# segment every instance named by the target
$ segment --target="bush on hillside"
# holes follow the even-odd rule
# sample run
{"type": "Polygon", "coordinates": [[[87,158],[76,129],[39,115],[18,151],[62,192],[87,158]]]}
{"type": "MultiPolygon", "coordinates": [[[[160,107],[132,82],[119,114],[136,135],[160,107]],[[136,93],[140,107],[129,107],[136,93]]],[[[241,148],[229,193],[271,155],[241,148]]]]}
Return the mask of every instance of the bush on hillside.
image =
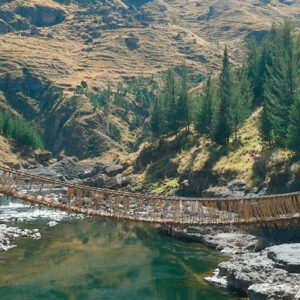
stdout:
{"type": "Polygon", "coordinates": [[[36,129],[30,123],[25,121],[20,118],[14,116],[10,113],[5,111],[0,111],[0,133],[7,137],[11,137],[13,139],[18,143],[35,149],[39,148],[44,150],[44,144],[41,137],[38,133],[36,129]]]}

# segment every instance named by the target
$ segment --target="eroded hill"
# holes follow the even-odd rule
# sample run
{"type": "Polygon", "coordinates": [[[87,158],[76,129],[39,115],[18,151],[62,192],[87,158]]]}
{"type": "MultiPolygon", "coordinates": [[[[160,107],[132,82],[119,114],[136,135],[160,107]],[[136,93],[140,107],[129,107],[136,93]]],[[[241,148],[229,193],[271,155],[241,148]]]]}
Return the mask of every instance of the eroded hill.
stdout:
{"type": "Polygon", "coordinates": [[[149,103],[156,93],[155,85],[162,74],[170,65],[180,72],[180,67],[184,62],[189,70],[193,84],[197,85],[199,77],[218,70],[221,60],[221,53],[225,42],[230,48],[233,62],[238,64],[244,53],[245,40],[250,37],[261,39],[274,21],[281,21],[286,16],[292,16],[298,23],[300,14],[300,1],[258,0],[217,0],[191,1],[175,0],[171,1],[95,0],[51,0],[47,1],[35,0],[5,0],[0,2],[0,92],[1,105],[31,121],[40,129],[47,147],[56,154],[63,151],[68,155],[75,155],[82,159],[88,157],[92,154],[97,156],[114,148],[117,152],[134,151],[147,136],[147,122],[149,103]],[[122,139],[111,129],[118,127],[122,133],[122,139]],[[140,101],[140,90],[150,99],[140,101]],[[123,87],[116,89],[120,82],[124,83],[123,87]],[[118,96],[111,94],[110,89],[118,96]]]}

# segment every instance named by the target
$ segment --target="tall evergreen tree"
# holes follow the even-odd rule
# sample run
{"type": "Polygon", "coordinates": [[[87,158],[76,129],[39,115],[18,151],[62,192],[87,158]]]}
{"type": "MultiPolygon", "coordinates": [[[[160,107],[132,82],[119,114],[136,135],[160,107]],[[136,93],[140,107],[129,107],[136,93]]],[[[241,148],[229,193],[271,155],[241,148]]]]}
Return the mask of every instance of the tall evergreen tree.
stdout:
{"type": "Polygon", "coordinates": [[[210,75],[206,80],[204,84],[203,91],[197,104],[197,107],[195,115],[195,127],[197,131],[201,134],[208,136],[211,138],[213,137],[213,115],[217,97],[215,84],[210,75]]]}
{"type": "Polygon", "coordinates": [[[218,116],[216,129],[215,136],[215,140],[218,144],[225,145],[229,143],[229,139],[231,134],[230,115],[230,102],[234,96],[234,89],[232,76],[231,71],[231,67],[229,59],[228,51],[227,47],[225,47],[223,59],[223,65],[219,80],[220,82],[220,103],[218,116]]]}
{"type": "Polygon", "coordinates": [[[272,135],[272,127],[270,119],[270,112],[269,103],[265,101],[264,100],[263,105],[262,112],[261,112],[259,125],[260,135],[263,140],[268,142],[269,147],[271,146],[273,138],[272,135]]]}
{"type": "Polygon", "coordinates": [[[151,130],[153,134],[153,136],[158,137],[162,134],[162,121],[163,123],[162,115],[162,111],[160,99],[160,96],[158,96],[155,100],[150,117],[150,120],[151,130]]]}
{"type": "Polygon", "coordinates": [[[187,67],[184,65],[182,74],[180,95],[178,100],[177,109],[177,119],[180,123],[180,125],[185,126],[187,130],[188,131],[189,131],[190,123],[189,100],[188,89],[187,67]]]}
{"type": "Polygon", "coordinates": [[[239,128],[251,113],[251,109],[253,101],[253,93],[249,79],[247,69],[245,65],[239,69],[235,73],[234,90],[233,97],[230,103],[230,117],[232,129],[236,141],[237,138],[237,133],[239,128]]]}
{"type": "Polygon", "coordinates": [[[290,121],[288,128],[287,139],[288,137],[287,144],[289,148],[289,149],[293,150],[300,154],[300,87],[299,87],[295,101],[291,108],[290,115],[289,117],[290,121]]]}
{"type": "Polygon", "coordinates": [[[260,105],[261,103],[263,91],[263,79],[264,77],[262,73],[263,73],[262,63],[262,57],[260,48],[255,39],[251,39],[248,44],[248,54],[247,58],[248,68],[248,75],[252,85],[253,89],[253,94],[254,96],[252,105],[253,109],[254,109],[260,105]]]}
{"type": "Polygon", "coordinates": [[[175,80],[175,76],[173,70],[169,69],[167,73],[164,92],[164,101],[166,112],[166,133],[177,133],[179,126],[179,124],[177,118],[177,108],[176,99],[175,80]]]}
{"type": "Polygon", "coordinates": [[[295,53],[295,42],[292,33],[294,27],[293,26],[290,20],[285,20],[284,24],[281,27],[273,29],[272,34],[272,41],[273,50],[271,58],[271,62],[267,66],[267,79],[265,85],[264,96],[266,104],[270,109],[269,117],[274,138],[275,144],[279,146],[285,146],[287,139],[287,130],[289,122],[289,111],[295,100],[297,83],[297,78],[299,74],[298,65],[295,53]]]}

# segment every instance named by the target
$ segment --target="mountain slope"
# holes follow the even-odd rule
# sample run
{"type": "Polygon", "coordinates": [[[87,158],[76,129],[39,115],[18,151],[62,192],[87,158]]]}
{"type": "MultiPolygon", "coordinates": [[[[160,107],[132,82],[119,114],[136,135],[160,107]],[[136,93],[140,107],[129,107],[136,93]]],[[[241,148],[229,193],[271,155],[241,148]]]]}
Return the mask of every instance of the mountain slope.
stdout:
{"type": "Polygon", "coordinates": [[[221,53],[225,43],[230,46],[233,63],[239,63],[244,53],[245,40],[251,36],[260,39],[270,27],[273,21],[281,21],[284,16],[292,16],[298,22],[300,11],[300,1],[220,0],[191,1],[175,0],[135,1],[129,0],[99,1],[79,0],[51,0],[46,2],[39,0],[6,0],[0,2],[0,88],[2,95],[0,105],[24,117],[39,128],[44,137],[46,146],[56,154],[63,151],[67,154],[85,158],[94,155],[98,156],[112,149],[119,151],[135,151],[147,135],[149,103],[138,103],[137,90],[146,89],[152,99],[156,92],[153,88],[168,67],[173,66],[178,73],[183,62],[187,65],[192,82],[196,86],[201,76],[217,71],[221,62],[221,53]],[[109,107],[95,107],[93,101],[102,97],[109,83],[115,93],[119,82],[125,83],[118,95],[121,100],[112,95],[108,96],[109,107]],[[121,129],[122,141],[115,137],[109,130],[110,122],[121,129]],[[133,91],[128,91],[130,84],[133,91]],[[141,77],[147,79],[138,81],[141,77]]]}

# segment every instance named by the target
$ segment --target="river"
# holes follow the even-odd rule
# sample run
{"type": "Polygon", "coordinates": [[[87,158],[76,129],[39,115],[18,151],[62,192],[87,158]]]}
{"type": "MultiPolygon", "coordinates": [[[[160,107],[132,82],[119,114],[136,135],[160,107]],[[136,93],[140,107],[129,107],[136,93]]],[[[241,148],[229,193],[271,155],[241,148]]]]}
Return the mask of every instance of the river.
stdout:
{"type": "Polygon", "coordinates": [[[218,252],[207,248],[197,243],[183,241],[161,235],[154,225],[128,222],[121,222],[98,219],[70,217],[63,213],[47,209],[30,208],[18,203],[7,203],[0,205],[0,222],[8,225],[31,229],[38,228],[42,237],[38,240],[18,238],[15,242],[18,246],[6,252],[0,253],[0,300],[37,299],[166,299],[174,300],[189,299],[207,299],[216,300],[239,299],[224,289],[209,285],[203,280],[218,264],[227,258],[218,252]],[[53,219],[60,222],[54,227],[50,227],[46,224],[53,219]]]}

